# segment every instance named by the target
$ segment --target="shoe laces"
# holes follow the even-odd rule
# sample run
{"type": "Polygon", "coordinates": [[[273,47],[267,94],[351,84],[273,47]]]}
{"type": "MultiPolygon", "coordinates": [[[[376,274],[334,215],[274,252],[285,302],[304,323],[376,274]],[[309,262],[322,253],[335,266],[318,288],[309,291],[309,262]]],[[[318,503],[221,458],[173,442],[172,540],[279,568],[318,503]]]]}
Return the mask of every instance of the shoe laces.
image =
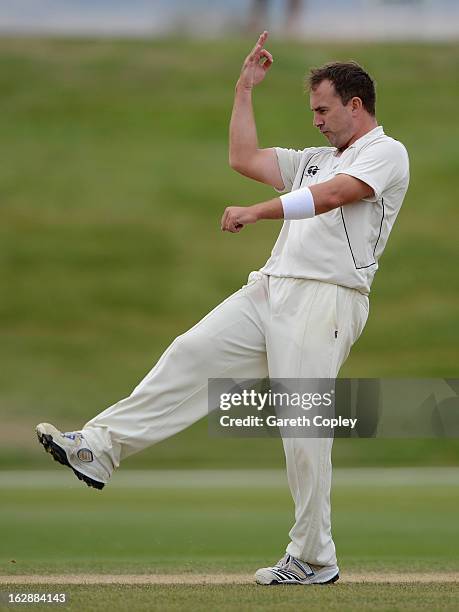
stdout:
{"type": "Polygon", "coordinates": [[[290,555],[291,554],[286,553],[277,563],[275,567],[279,569],[287,569],[290,571],[292,571],[298,575],[300,575],[299,571],[305,576],[309,576],[315,572],[312,569],[308,563],[302,562],[290,555]]]}
{"type": "Polygon", "coordinates": [[[275,567],[279,568],[283,568],[288,567],[291,561],[292,557],[287,552],[275,565],[275,567]]]}
{"type": "Polygon", "coordinates": [[[63,437],[71,440],[76,442],[84,439],[84,437],[80,432],[76,431],[72,432],[66,432],[62,433],[63,437]]]}

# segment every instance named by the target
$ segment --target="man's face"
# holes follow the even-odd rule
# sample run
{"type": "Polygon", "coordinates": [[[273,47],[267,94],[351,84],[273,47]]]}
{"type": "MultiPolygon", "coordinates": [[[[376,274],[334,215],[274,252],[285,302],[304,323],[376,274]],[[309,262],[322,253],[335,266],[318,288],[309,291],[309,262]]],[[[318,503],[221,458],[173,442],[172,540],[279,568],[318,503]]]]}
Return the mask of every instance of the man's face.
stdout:
{"type": "Polygon", "coordinates": [[[339,149],[345,147],[352,137],[355,128],[351,99],[347,105],[343,105],[340,97],[336,93],[333,84],[328,80],[323,80],[315,89],[310,91],[310,102],[313,113],[313,125],[321,131],[332,145],[339,149]]]}

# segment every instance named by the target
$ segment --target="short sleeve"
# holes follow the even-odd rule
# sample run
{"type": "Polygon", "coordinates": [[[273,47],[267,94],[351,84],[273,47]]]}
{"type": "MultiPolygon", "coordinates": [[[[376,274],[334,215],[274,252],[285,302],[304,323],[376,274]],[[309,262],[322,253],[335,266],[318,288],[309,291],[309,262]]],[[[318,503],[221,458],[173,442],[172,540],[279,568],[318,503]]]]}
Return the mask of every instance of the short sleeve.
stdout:
{"type": "Polygon", "coordinates": [[[348,168],[344,168],[340,173],[349,175],[361,180],[372,188],[377,199],[389,188],[398,183],[409,178],[409,161],[407,152],[405,148],[400,142],[391,139],[372,143],[363,149],[357,156],[355,160],[348,168]]]}
{"type": "Polygon", "coordinates": [[[301,160],[304,152],[299,150],[275,147],[280,171],[284,186],[284,190],[276,190],[281,193],[287,191],[291,191],[294,181],[296,175],[300,166],[301,160]]]}

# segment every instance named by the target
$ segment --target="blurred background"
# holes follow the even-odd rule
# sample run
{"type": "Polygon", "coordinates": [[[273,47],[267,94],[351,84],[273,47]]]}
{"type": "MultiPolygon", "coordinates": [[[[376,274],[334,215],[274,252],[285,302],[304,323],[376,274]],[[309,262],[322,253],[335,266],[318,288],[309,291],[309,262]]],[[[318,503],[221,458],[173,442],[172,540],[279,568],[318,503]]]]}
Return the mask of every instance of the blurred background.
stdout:
{"type": "Polygon", "coordinates": [[[388,40],[456,40],[459,30],[459,6],[456,0],[324,0],[320,2],[305,0],[133,0],[127,2],[120,0],[1,0],[0,5],[0,28],[4,33],[101,35],[108,36],[166,36],[186,33],[192,36],[218,37],[262,30],[269,26],[271,32],[283,38],[313,39],[388,40]]]}
{"type": "MultiPolygon", "coordinates": [[[[332,60],[356,59],[376,78],[378,95],[377,116],[387,133],[405,143],[411,156],[411,185],[374,282],[369,323],[340,375],[359,377],[458,377],[459,296],[456,186],[459,132],[456,104],[459,92],[459,4],[452,1],[406,0],[253,1],[107,0],[0,0],[0,93],[2,221],[0,225],[0,277],[3,290],[0,305],[0,467],[4,469],[54,469],[35,439],[34,425],[47,420],[66,430],[78,429],[93,415],[130,393],[176,335],[181,334],[245,281],[249,272],[265,263],[281,225],[264,222],[236,236],[220,234],[220,215],[227,204],[248,204],[271,197],[273,190],[240,177],[227,166],[227,135],[235,82],[242,62],[261,29],[272,31],[267,47],[276,58],[273,69],[254,95],[260,145],[301,148],[325,143],[314,129],[303,80],[308,68],[332,60]]],[[[226,440],[209,438],[205,421],[125,462],[125,468],[283,468],[280,440],[226,440]]],[[[458,465],[459,446],[456,440],[337,440],[334,451],[335,466],[458,465]]]]}

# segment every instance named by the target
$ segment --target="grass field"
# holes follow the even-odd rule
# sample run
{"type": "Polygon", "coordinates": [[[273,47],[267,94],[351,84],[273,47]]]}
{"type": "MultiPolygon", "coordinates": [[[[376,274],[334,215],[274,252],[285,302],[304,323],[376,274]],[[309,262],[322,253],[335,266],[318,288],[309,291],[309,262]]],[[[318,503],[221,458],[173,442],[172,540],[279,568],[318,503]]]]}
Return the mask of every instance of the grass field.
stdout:
{"type": "MultiPolygon", "coordinates": [[[[343,583],[327,588],[264,588],[249,583],[250,576],[257,567],[278,558],[286,543],[286,534],[292,520],[292,509],[282,472],[191,472],[187,481],[183,472],[164,472],[149,477],[143,472],[119,473],[102,493],[86,489],[64,470],[28,478],[26,473],[0,477],[2,504],[0,512],[1,572],[0,593],[24,575],[49,575],[50,584],[59,575],[59,584],[35,585],[33,591],[68,592],[75,610],[86,599],[91,609],[123,610],[129,605],[135,609],[184,609],[222,609],[291,609],[301,603],[315,609],[433,609],[453,610],[458,600],[459,577],[457,509],[459,502],[458,472],[452,469],[364,470],[336,470],[333,490],[334,536],[338,549],[343,583]],[[66,579],[97,580],[96,574],[110,574],[113,585],[66,585],[66,579]],[[161,584],[163,574],[179,575],[184,584],[161,584]],[[216,582],[203,587],[192,583],[195,576],[199,580],[216,582]],[[236,584],[222,584],[226,578],[236,584]]],[[[24,585],[15,585],[15,592],[24,592],[24,585]]]]}
{"type": "MultiPolygon", "coordinates": [[[[220,213],[228,203],[251,203],[271,196],[272,190],[236,175],[227,165],[227,133],[234,83],[250,40],[201,41],[165,40],[152,41],[1,39],[0,44],[0,81],[2,93],[0,275],[5,290],[0,301],[0,412],[0,466],[46,469],[46,458],[39,454],[32,431],[37,422],[54,419],[64,430],[78,428],[95,413],[128,394],[172,340],[243,283],[249,271],[264,264],[280,226],[276,223],[261,224],[233,237],[219,232],[220,213]]],[[[457,376],[459,333],[457,314],[459,306],[456,192],[458,124],[454,120],[458,86],[459,47],[455,44],[435,45],[297,45],[274,40],[269,46],[276,58],[272,72],[254,96],[261,145],[303,146],[324,144],[312,126],[307,97],[302,92],[302,79],[307,67],[334,58],[355,58],[377,77],[379,121],[408,147],[411,159],[411,186],[375,280],[368,325],[342,371],[342,376],[457,376]]],[[[127,467],[198,467],[241,467],[255,461],[255,467],[281,467],[282,455],[270,443],[211,440],[203,423],[175,439],[127,461],[127,467]]],[[[337,441],[334,458],[342,465],[458,464],[459,447],[455,441],[422,441],[375,443],[337,441]]]]}
{"type": "MultiPolygon", "coordinates": [[[[353,612],[357,609],[388,612],[441,610],[451,612],[456,612],[459,593],[458,585],[424,584],[376,585],[375,584],[337,585],[329,588],[315,587],[308,589],[282,587],[278,589],[257,587],[253,585],[199,586],[175,586],[104,585],[95,587],[68,585],[54,585],[35,587],[33,591],[39,593],[66,593],[70,605],[54,607],[76,611],[90,608],[94,612],[110,610],[121,611],[132,609],[140,612],[153,610],[157,611],[180,612],[184,610],[201,610],[233,612],[237,610],[250,611],[270,611],[307,609],[316,612],[327,610],[353,612]]],[[[50,606],[33,605],[33,610],[51,610],[50,606]]],[[[15,586],[13,592],[24,592],[23,588],[15,586]]]]}

